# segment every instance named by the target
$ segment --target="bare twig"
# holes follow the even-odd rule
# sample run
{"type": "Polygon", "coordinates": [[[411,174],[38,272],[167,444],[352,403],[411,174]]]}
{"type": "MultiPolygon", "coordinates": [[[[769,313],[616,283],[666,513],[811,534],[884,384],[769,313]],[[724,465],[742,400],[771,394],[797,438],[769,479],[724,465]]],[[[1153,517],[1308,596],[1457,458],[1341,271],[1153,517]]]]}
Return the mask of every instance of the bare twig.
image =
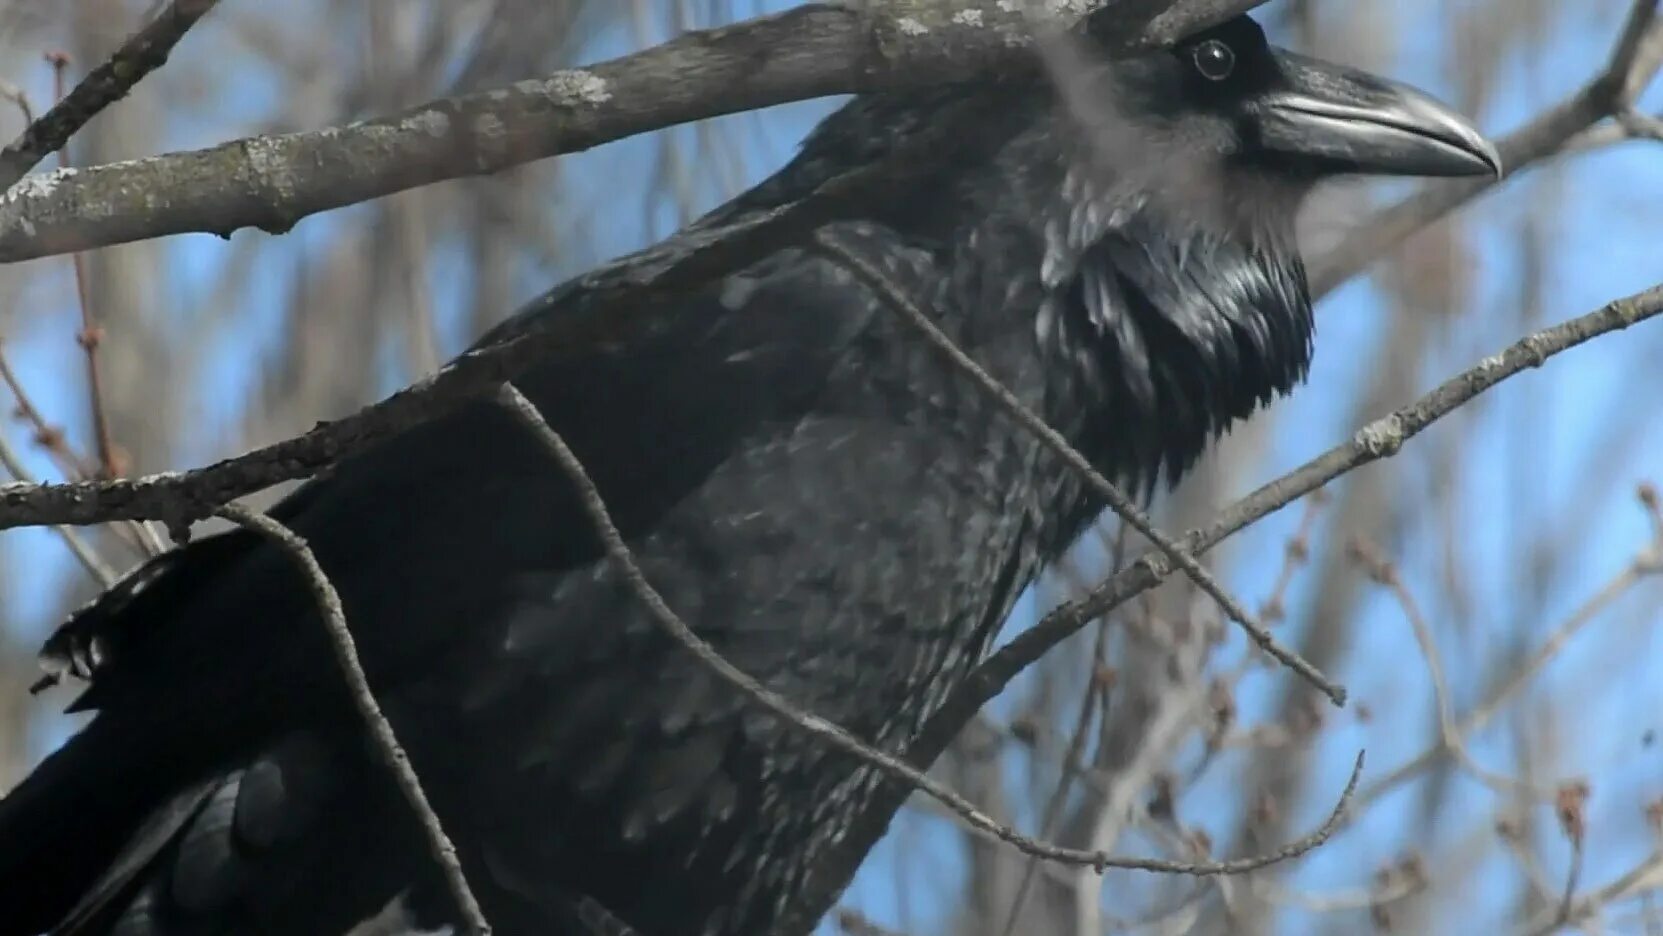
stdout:
{"type": "Polygon", "coordinates": [[[1579,830],[1574,834],[1567,830],[1572,852],[1559,904],[1559,908],[1556,919],[1561,924],[1569,924],[1574,909],[1574,898],[1580,881],[1585,855],[1584,833],[1579,830]]]}
{"type": "MultiPolygon", "coordinates": [[[[75,528],[59,524],[50,527],[63,541],[86,571],[105,588],[114,584],[119,576],[98,554],[96,550],[85,540],[75,528]]],[[[8,441],[3,431],[0,431],[0,464],[16,481],[35,484],[35,480],[27,470],[18,454],[8,441]]]]}
{"type": "Polygon", "coordinates": [[[1272,587],[1260,610],[1261,619],[1268,622],[1277,622],[1285,616],[1285,600],[1297,570],[1308,561],[1310,539],[1317,520],[1329,497],[1324,489],[1317,489],[1306,500],[1305,507],[1294,533],[1288,538],[1283,547],[1283,560],[1272,587]]]}
{"type": "Polygon", "coordinates": [[[193,25],[216,4],[218,0],[173,0],[153,20],[127,40],[110,59],[96,68],[71,92],[60,100],[38,120],[31,123],[20,138],[0,151],[0,191],[8,189],[50,153],[59,149],[96,114],[125,95],[143,78],[164,63],[172,49],[193,25]]]}
{"type": "MultiPolygon", "coordinates": [[[[88,479],[96,476],[96,469],[70,446],[63,429],[50,423],[36,405],[11,367],[5,353],[4,342],[0,339],[0,380],[10,391],[16,403],[15,414],[30,426],[34,442],[47,451],[67,479],[88,479]]],[[[133,520],[115,528],[127,534],[123,539],[143,554],[153,556],[165,550],[144,520],[133,520]]],[[[35,479],[13,472],[19,482],[36,485],[35,479]]]]}
{"type": "Polygon", "coordinates": [[[1497,822],[1496,831],[1506,850],[1518,863],[1534,899],[1544,904],[1552,904],[1554,888],[1536,854],[1529,848],[1521,827],[1517,822],[1507,819],[1497,822]]]}
{"type": "Polygon", "coordinates": [[[36,405],[11,366],[5,352],[3,341],[0,341],[0,378],[15,399],[15,416],[30,426],[33,441],[51,456],[65,476],[69,478],[88,477],[94,473],[84,459],[70,447],[62,428],[51,424],[36,405]]]}
{"type": "Polygon", "coordinates": [[[29,102],[27,94],[19,87],[9,82],[0,81],[0,98],[10,102],[18,108],[26,125],[32,123],[34,119],[32,106],[29,102]]]}
{"type": "Polygon", "coordinates": [[[1448,681],[1436,640],[1418,602],[1399,574],[1396,567],[1375,544],[1362,537],[1354,537],[1348,545],[1348,551],[1374,581],[1387,589],[1403,612],[1425,662],[1432,685],[1441,747],[1449,751],[1469,774],[1496,792],[1504,794],[1521,794],[1532,799],[1551,800],[1553,791],[1539,789],[1525,781],[1489,770],[1479,763],[1467,746],[1465,733],[1456,724],[1448,681]]]}
{"type": "Polygon", "coordinates": [[[1259,647],[1322,691],[1337,706],[1344,706],[1345,690],[1327,678],[1295,651],[1284,647],[1183,547],[1156,528],[1150,518],[1066,440],[965,353],[927,314],[874,264],[824,230],[816,237],[817,246],[871,288],[886,304],[946,354],[950,360],[1019,423],[1067,463],[1126,522],[1143,535],[1223,608],[1259,647]]]}
{"type": "Polygon", "coordinates": [[[1297,890],[1268,879],[1252,881],[1249,885],[1257,896],[1273,904],[1294,907],[1313,913],[1334,913],[1377,908],[1423,891],[1429,884],[1426,872],[1416,861],[1404,861],[1400,866],[1383,869],[1372,886],[1318,893],[1297,890]]]}
{"type": "MultiPolygon", "coordinates": [[[[1453,729],[1455,739],[1465,738],[1484,727],[1501,709],[1504,704],[1522,690],[1563,651],[1572,639],[1615,601],[1648,576],[1663,573],[1663,531],[1659,531],[1658,539],[1646,547],[1560,624],[1523,664],[1510,673],[1507,679],[1453,729]]],[[[1365,807],[1427,768],[1451,750],[1448,737],[1442,735],[1434,745],[1374,781],[1358,795],[1359,806],[1365,807]]]]}
{"type": "MultiPolygon", "coordinates": [[[[1663,852],[1654,852],[1628,871],[1606,885],[1592,891],[1577,899],[1566,921],[1572,925],[1579,924],[1596,914],[1601,908],[1622,899],[1663,886],[1663,852]]],[[[1554,907],[1547,919],[1541,920],[1528,929],[1532,936],[1543,936],[1560,931],[1564,927],[1558,920],[1558,908],[1554,907]]]]}
{"type": "MultiPolygon", "coordinates": [[[[1058,781],[1044,805],[1039,827],[1042,838],[1052,836],[1065,804],[1084,749],[1088,730],[1098,709],[1097,701],[1106,695],[1100,689],[1097,671],[1106,650],[1108,622],[1099,623],[1086,686],[1082,694],[1075,723],[1062,757],[1058,781]]],[[[1003,936],[1013,936],[1028,897],[1039,866],[1038,860],[1030,858],[1025,864],[1020,882],[1011,902],[1002,931],[1003,936]]]]}
{"type": "Polygon", "coordinates": [[[1663,118],[1646,114],[1629,106],[1618,114],[1618,119],[1624,129],[1630,136],[1663,142],[1663,118]]]}
{"type": "MultiPolygon", "coordinates": [[[[83,467],[82,478],[95,476],[110,479],[126,474],[125,458],[112,439],[97,351],[103,337],[103,329],[97,325],[93,317],[87,271],[83,254],[77,251],[70,256],[81,327],[75,338],[85,355],[89,407],[95,440],[98,471],[94,474],[83,467]]],[[[152,558],[167,549],[146,520],[129,520],[124,527],[141,554],[152,558]]],[[[65,81],[69,58],[60,51],[45,56],[53,68],[55,101],[62,102],[65,98],[65,81]]],[[[69,150],[61,145],[58,150],[60,169],[69,167],[69,150]]]]}
{"type": "MultiPolygon", "coordinates": [[[[81,252],[75,252],[71,257],[75,289],[81,320],[81,328],[76,341],[85,353],[90,408],[101,477],[108,479],[124,474],[117,462],[102,390],[97,351],[103,333],[93,321],[85,264],[81,252]]],[[[53,69],[56,103],[62,103],[65,98],[65,82],[69,59],[63,53],[48,53],[47,58],[53,69]]],[[[60,168],[68,168],[70,164],[67,146],[57,147],[60,168]]],[[[0,152],[0,168],[5,154],[0,152]]]]}
{"type": "Polygon", "coordinates": [[[466,879],[454,845],[445,832],[406,753],[371,690],[348,625],[339,595],[304,539],[271,517],[234,504],[225,504],[214,513],[271,540],[291,558],[308,583],[330,637],[332,647],[356,708],[376,743],[377,750],[423,828],[433,858],[440,867],[464,923],[475,936],[490,936],[491,929],[466,879]]]}
{"type": "Polygon", "coordinates": [[[797,728],[858,759],[903,784],[938,801],[973,830],[1011,846],[1028,855],[1060,863],[1093,867],[1100,871],[1111,868],[1166,873],[1210,876],[1244,873],[1301,855],[1325,842],[1339,823],[1362,770],[1363,756],[1359,753],[1350,781],[1328,820],[1312,834],[1268,853],[1241,860],[1179,862],[1108,855],[1103,852],[1068,848],[1032,839],[987,816],[968,800],[899,758],[868,745],[838,725],[803,710],[736,667],[690,628],[647,580],[615,524],[597,488],[578,458],[532,403],[514,385],[504,383],[496,398],[548,451],[571,480],[613,566],[667,634],[725,682],[797,728]]]}

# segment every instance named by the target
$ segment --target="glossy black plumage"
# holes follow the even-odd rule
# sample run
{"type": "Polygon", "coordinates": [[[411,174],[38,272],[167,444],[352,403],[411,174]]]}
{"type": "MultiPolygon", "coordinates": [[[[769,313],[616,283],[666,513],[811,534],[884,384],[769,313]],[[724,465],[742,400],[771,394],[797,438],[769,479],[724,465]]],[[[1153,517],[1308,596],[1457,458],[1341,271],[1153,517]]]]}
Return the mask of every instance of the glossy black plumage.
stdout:
{"type": "MultiPolygon", "coordinates": [[[[644,934],[762,934],[818,854],[863,802],[872,778],[749,705],[664,636],[608,564],[558,467],[507,415],[480,402],[346,461],[272,511],[310,542],[341,593],[371,679],[422,775],[499,934],[603,932],[585,921],[608,915],[644,934]]],[[[663,305],[665,325],[643,340],[526,374],[519,384],[585,461],[652,582],[690,623],[733,662],[809,709],[883,745],[905,739],[977,655],[1022,588],[1101,510],[1075,477],[840,268],[789,246],[663,305]]],[[[939,315],[942,326],[991,372],[1110,474],[1143,487],[1180,474],[1216,434],[1300,380],[1310,359],[1312,316],[1291,227],[1302,193],[1326,173],[1369,166],[1328,123],[1313,124],[1310,161],[1291,152],[1303,98],[1278,111],[1274,154],[1255,142],[1259,115],[1289,83],[1252,22],[1242,18],[1149,61],[1084,68],[1057,91],[1048,83],[860,98],[826,121],[782,172],[701,222],[705,230],[800,197],[833,172],[879,159],[950,100],[981,94],[988,156],[945,153],[934,177],[837,234],[939,315]],[[1222,81],[1197,72],[1201,43],[1227,43],[1234,69],[1222,81]]],[[[226,533],[170,554],[75,617],[48,647],[49,655],[99,647],[93,681],[78,704],[98,717],[0,804],[0,931],[127,934],[340,933],[379,913],[378,932],[413,932],[445,923],[449,903],[406,810],[366,751],[306,589],[285,556],[247,533],[226,533]]],[[[1393,140],[1391,169],[1474,172],[1494,157],[1443,125],[1425,131],[1469,158],[1393,140]]],[[[555,289],[485,340],[585,307],[582,282],[555,289]]],[[[1335,69],[1330,80],[1406,95],[1335,69]]]]}

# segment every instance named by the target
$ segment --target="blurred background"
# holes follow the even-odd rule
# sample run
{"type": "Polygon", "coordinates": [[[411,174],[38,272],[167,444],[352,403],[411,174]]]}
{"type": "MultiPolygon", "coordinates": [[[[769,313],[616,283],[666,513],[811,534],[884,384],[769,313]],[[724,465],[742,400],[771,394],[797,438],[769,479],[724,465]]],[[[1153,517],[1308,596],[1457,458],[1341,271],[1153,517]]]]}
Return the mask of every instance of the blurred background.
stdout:
{"type": "MultiPolygon", "coordinates": [[[[1303,683],[1260,662],[1209,603],[1177,584],[1115,614],[1026,674],[969,729],[935,771],[999,818],[1070,845],[1170,858],[1253,855],[1314,828],[1333,806],[1359,748],[1369,757],[1352,821],[1314,854],[1246,877],[1206,880],[1040,866],[976,838],[918,797],[900,815],[822,931],[871,934],[1148,933],[1555,932],[1562,916],[1590,932],[1663,933],[1663,835],[1663,576],[1645,572],[1663,553],[1663,518],[1642,485],[1663,480],[1663,328],[1652,322],[1569,353],[1473,402],[1388,461],[1357,472],[1235,537],[1210,558],[1230,586],[1353,695],[1346,710],[1329,708],[1303,683]]],[[[114,467],[132,474],[192,466],[302,431],[421,377],[527,298],[600,261],[659,238],[773,170],[834,101],[815,101],[652,134],[483,179],[452,182],[309,218],[287,235],[186,236],[63,257],[0,268],[0,352],[47,434],[0,388],[7,470],[47,480],[96,469],[101,459],[80,344],[83,309],[106,331],[98,354],[114,467]]],[[[1663,142],[1590,147],[1532,171],[1414,239],[1329,295],[1320,307],[1316,365],[1305,389],[1236,430],[1188,481],[1156,504],[1164,525],[1182,529],[1523,334],[1663,280],[1663,142]]],[[[69,163],[83,166],[265,133],[321,127],[621,54],[679,33],[784,8],[784,0],[227,0],[183,42],[168,65],[71,141],[69,163]]],[[[1258,13],[1280,43],[1431,88],[1500,136],[1578,89],[1604,65],[1628,7],[1622,0],[1278,0],[1258,13]]],[[[58,694],[30,698],[34,649],[63,614],[98,591],[98,563],[78,561],[61,531],[22,528],[0,534],[0,789],[73,731],[58,694]]],[[[67,53],[70,82],[110,53],[156,4],[134,0],[0,0],[0,77],[40,112],[55,98],[51,52],[67,53]]],[[[1138,552],[1108,523],[1020,604],[1007,635],[1138,552]]],[[[1326,190],[1310,207],[1303,234],[1313,257],[1408,185],[1326,190]]],[[[87,552],[118,573],[138,561],[155,532],[129,525],[81,532],[87,552]]],[[[22,110],[0,101],[0,138],[21,131],[22,110]]]]}

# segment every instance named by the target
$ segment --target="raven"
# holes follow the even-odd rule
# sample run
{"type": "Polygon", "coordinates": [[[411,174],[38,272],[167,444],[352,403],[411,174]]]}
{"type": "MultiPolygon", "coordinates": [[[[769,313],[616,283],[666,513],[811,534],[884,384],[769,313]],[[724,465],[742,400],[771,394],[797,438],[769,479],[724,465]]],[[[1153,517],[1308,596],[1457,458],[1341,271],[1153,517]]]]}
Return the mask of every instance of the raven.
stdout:
{"type": "MultiPolygon", "coordinates": [[[[768,934],[810,869],[878,788],[876,775],[748,701],[662,632],[603,550],[569,479],[505,409],[479,401],[352,456],[282,501],[270,514],[306,538],[339,591],[368,674],[458,849],[488,918],[504,934],[584,934],[598,918],[646,936],[768,934]]],[[[1254,21],[1240,16],[1157,54],[999,85],[862,95],[825,120],[783,170],[698,223],[705,231],[794,202],[837,173],[886,159],[951,105],[974,99],[982,145],[938,153],[933,170],[867,213],[820,229],[876,265],[995,377],[1110,476],[1143,488],[1180,475],[1216,435],[1304,378],[1314,322],[1292,223],[1303,197],[1319,180],[1347,173],[1454,175],[1500,172],[1496,150],[1459,117],[1414,89],[1271,47],[1254,21]]],[[[583,460],[652,585],[724,657],[801,706],[884,748],[901,746],[969,668],[1037,571],[1063,553],[1104,506],[1068,467],[886,308],[880,295],[820,252],[783,242],[742,269],[670,295],[648,295],[663,327],[524,374],[518,384],[583,460]]],[[[413,818],[367,746],[306,583],[281,549],[245,530],[200,539],[149,562],[73,617],[48,643],[45,656],[91,663],[88,686],[72,707],[97,715],[0,802],[0,934],[323,934],[445,931],[460,922],[413,818]]],[[[585,309],[593,290],[580,279],[553,290],[481,341],[495,342],[585,309]]]]}

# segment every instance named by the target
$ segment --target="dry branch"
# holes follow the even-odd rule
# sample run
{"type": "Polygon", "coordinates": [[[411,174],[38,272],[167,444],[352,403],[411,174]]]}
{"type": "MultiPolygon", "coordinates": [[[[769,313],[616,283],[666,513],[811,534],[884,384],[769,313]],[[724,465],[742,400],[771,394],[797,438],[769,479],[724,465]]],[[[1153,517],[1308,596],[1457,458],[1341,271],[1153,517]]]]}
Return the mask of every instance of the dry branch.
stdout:
{"type": "Polygon", "coordinates": [[[0,192],[8,189],[51,152],[57,151],[96,114],[125,95],[144,77],[164,64],[173,48],[199,19],[217,4],[218,0],[172,0],[154,19],[125,42],[110,59],[89,73],[72,92],[66,95],[38,120],[32,121],[20,138],[0,151],[0,192]]]}
{"type": "MultiPolygon", "coordinates": [[[[63,525],[53,525],[52,529],[63,541],[80,564],[102,587],[107,588],[116,583],[119,576],[75,528],[63,525]]],[[[7,440],[4,433],[0,431],[0,466],[16,481],[34,484],[34,478],[28,471],[21,458],[7,440]]]]}

